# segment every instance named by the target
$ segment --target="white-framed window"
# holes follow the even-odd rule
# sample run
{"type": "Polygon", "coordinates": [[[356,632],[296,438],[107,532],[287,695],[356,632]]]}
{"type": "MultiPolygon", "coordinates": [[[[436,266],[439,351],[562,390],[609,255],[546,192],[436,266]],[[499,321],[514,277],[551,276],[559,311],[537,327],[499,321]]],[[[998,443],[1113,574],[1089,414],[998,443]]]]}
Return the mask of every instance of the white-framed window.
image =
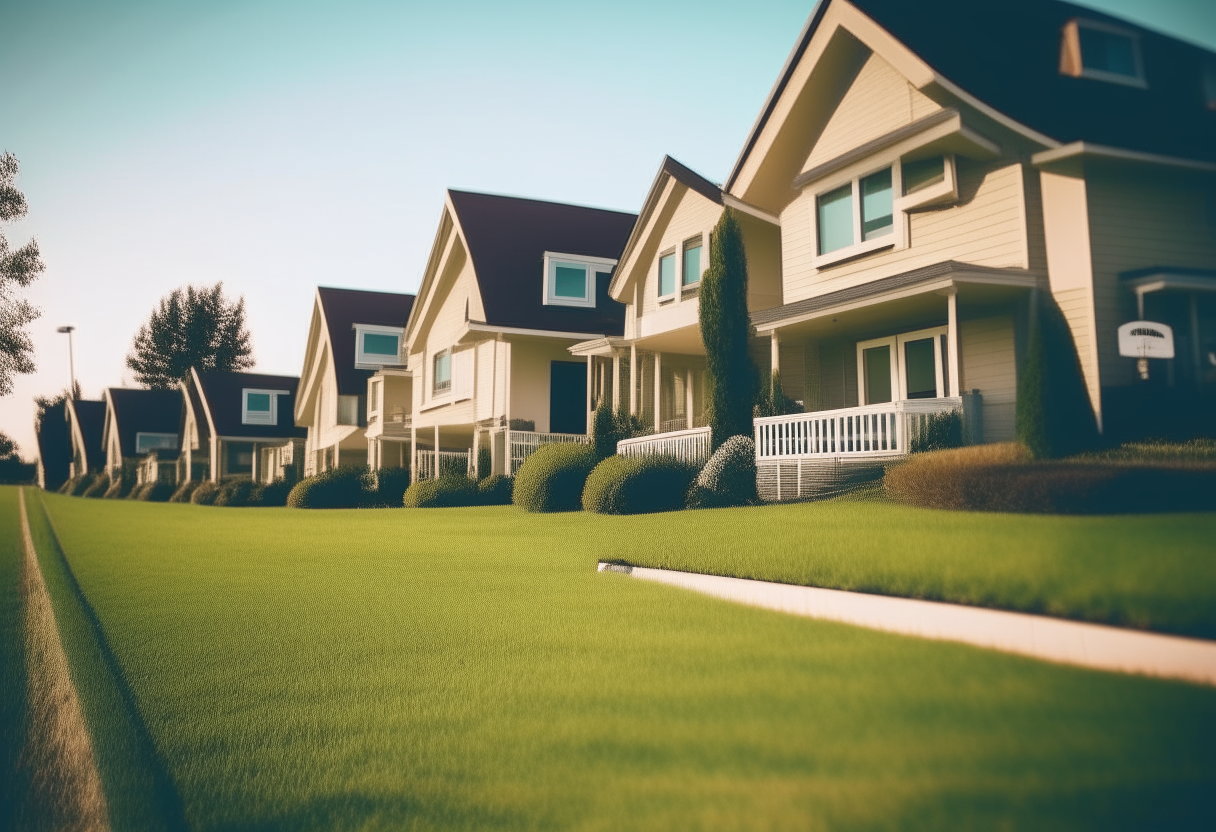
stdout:
{"type": "Polygon", "coordinates": [[[278,421],[277,408],[277,399],[279,395],[283,395],[286,391],[265,389],[243,388],[242,393],[242,424],[253,425],[277,425],[278,421]]]}
{"type": "Polygon", "coordinates": [[[609,279],[617,261],[612,259],[548,252],[544,252],[544,283],[543,304],[595,308],[598,282],[609,279]]]}
{"type": "Polygon", "coordinates": [[[683,250],[681,276],[681,284],[683,288],[699,284],[703,271],[703,237],[699,235],[683,242],[683,250]]]}
{"type": "Polygon", "coordinates": [[[901,400],[944,397],[948,396],[947,369],[947,327],[936,327],[857,343],[858,396],[861,406],[901,400]]]}
{"type": "Polygon", "coordinates": [[[357,426],[359,421],[358,412],[359,397],[356,395],[338,395],[338,401],[337,424],[343,426],[357,426]]]}
{"type": "Polygon", "coordinates": [[[142,454],[161,449],[175,450],[178,446],[178,435],[174,433],[142,432],[137,432],[136,436],[135,449],[137,454],[142,454]]]}
{"type": "Polygon", "coordinates": [[[369,380],[368,395],[368,409],[369,419],[374,414],[378,414],[380,409],[381,391],[383,384],[383,378],[373,378],[369,380]]]}
{"type": "Polygon", "coordinates": [[[452,391],[452,352],[450,348],[434,354],[432,361],[432,396],[446,395],[452,391]]]}
{"type": "Polygon", "coordinates": [[[401,341],[403,336],[404,328],[362,324],[355,324],[356,348],[356,365],[364,367],[376,367],[388,364],[396,364],[400,362],[401,341]]]}
{"type": "Polygon", "coordinates": [[[1060,70],[1062,74],[1143,88],[1147,87],[1144,71],[1139,34],[1131,30],[1103,22],[1075,18],[1065,25],[1062,32],[1061,45],[1060,70]]]}
{"type": "Polygon", "coordinates": [[[664,300],[674,298],[676,290],[676,284],[677,258],[676,251],[673,250],[660,255],[657,262],[658,272],[657,288],[659,300],[664,300]]]}

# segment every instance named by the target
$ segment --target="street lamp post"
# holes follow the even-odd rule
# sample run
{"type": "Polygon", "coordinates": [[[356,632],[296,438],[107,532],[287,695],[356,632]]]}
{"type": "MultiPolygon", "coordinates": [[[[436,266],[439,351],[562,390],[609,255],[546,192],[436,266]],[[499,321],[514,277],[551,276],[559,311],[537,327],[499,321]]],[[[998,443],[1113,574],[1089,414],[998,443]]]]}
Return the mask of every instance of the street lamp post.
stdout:
{"type": "Polygon", "coordinates": [[[72,339],[72,334],[75,327],[71,326],[61,326],[56,330],[60,334],[67,334],[69,341],[69,354],[70,376],[71,383],[70,392],[70,397],[75,398],[76,392],[76,384],[74,372],[74,355],[72,339]]]}

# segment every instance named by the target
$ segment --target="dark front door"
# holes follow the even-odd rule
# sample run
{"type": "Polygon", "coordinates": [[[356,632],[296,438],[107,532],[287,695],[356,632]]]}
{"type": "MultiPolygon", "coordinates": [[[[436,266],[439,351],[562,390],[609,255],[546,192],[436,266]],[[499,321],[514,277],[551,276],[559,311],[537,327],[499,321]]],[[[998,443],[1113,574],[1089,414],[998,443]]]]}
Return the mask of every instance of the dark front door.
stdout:
{"type": "Polygon", "coordinates": [[[587,392],[586,383],[587,366],[582,362],[552,361],[551,366],[550,405],[550,432],[586,434],[586,396],[587,392]]]}

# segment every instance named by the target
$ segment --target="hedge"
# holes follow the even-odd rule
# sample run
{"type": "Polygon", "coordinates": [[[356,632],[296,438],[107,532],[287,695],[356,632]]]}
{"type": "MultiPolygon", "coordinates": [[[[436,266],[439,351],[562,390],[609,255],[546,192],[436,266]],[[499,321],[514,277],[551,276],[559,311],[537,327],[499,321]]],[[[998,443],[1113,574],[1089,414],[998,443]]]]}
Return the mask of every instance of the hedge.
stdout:
{"type": "Polygon", "coordinates": [[[532,512],[577,511],[581,506],[581,496],[586,479],[596,464],[594,449],[590,445],[567,443],[555,443],[542,446],[526,459],[515,476],[512,498],[514,504],[532,512]]]}
{"type": "Polygon", "coordinates": [[[356,508],[368,505],[372,499],[364,487],[364,477],[367,472],[366,467],[339,467],[318,475],[306,478],[295,484],[288,495],[286,505],[295,508],[356,508]]]}
{"type": "Polygon", "coordinates": [[[219,486],[210,480],[207,480],[200,483],[193,490],[190,496],[190,503],[198,505],[212,505],[216,499],[219,492],[219,486]]]}
{"type": "Polygon", "coordinates": [[[420,481],[409,486],[404,493],[402,503],[407,508],[435,508],[473,506],[480,502],[477,483],[467,477],[446,475],[439,478],[420,481]]]}
{"type": "Polygon", "coordinates": [[[512,479],[501,474],[495,474],[483,478],[478,484],[479,501],[483,505],[511,505],[512,499],[513,483],[512,479]]]}
{"type": "Polygon", "coordinates": [[[963,447],[967,441],[962,412],[958,409],[945,412],[930,414],[925,420],[924,427],[913,435],[909,444],[909,451],[914,454],[963,447]]]}
{"type": "Polygon", "coordinates": [[[166,502],[176,492],[173,484],[162,481],[155,481],[157,482],[148,483],[139,488],[135,499],[148,502],[166,502]]]}
{"type": "Polygon", "coordinates": [[[113,487],[121,488],[121,479],[112,485],[108,476],[104,474],[100,474],[94,478],[90,485],[81,492],[81,496],[92,498],[103,498],[109,494],[109,490],[113,487]]]}
{"type": "Polygon", "coordinates": [[[193,492],[199,484],[199,480],[185,480],[178,485],[176,489],[170,497],[168,502],[179,503],[187,503],[191,502],[191,496],[193,492]]]}
{"type": "Polygon", "coordinates": [[[752,437],[739,435],[728,438],[714,453],[699,474],[689,490],[687,506],[691,508],[709,508],[753,504],[757,499],[756,482],[755,445],[752,437]]]}
{"type": "Polygon", "coordinates": [[[605,514],[636,514],[677,510],[684,507],[689,486],[696,472],[694,467],[671,456],[661,455],[649,455],[636,457],[612,456],[600,462],[587,479],[582,496],[582,507],[587,511],[605,514]]]}
{"type": "Polygon", "coordinates": [[[227,480],[221,483],[213,504],[217,506],[242,507],[246,505],[255,486],[251,479],[242,478],[227,480]]]}
{"type": "Polygon", "coordinates": [[[365,476],[364,487],[367,492],[366,503],[369,507],[398,507],[402,505],[403,495],[409,484],[410,472],[408,467],[386,467],[375,471],[369,471],[365,476]]]}
{"type": "Polygon", "coordinates": [[[259,484],[254,487],[245,504],[252,507],[286,507],[288,496],[295,483],[291,480],[280,478],[266,484],[259,484]]]}

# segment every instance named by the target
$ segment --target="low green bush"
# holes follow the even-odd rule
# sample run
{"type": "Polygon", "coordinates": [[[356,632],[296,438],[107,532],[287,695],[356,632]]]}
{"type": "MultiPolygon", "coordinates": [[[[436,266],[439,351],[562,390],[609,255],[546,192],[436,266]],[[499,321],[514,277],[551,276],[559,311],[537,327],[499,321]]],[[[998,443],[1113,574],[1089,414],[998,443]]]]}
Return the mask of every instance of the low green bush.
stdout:
{"type": "Polygon", "coordinates": [[[757,501],[756,481],[755,444],[751,437],[740,435],[728,438],[715,452],[697,476],[689,490],[687,506],[691,508],[707,508],[746,505],[757,501]]]}
{"type": "Polygon", "coordinates": [[[408,467],[386,467],[373,471],[369,471],[365,478],[364,487],[367,492],[367,505],[371,507],[398,507],[402,505],[403,495],[409,484],[410,472],[408,467]]]}
{"type": "Polygon", "coordinates": [[[288,495],[286,505],[295,508],[351,508],[364,507],[370,503],[370,497],[364,486],[364,478],[367,472],[366,467],[355,467],[351,466],[332,469],[322,474],[306,478],[295,484],[288,495]]]}
{"type": "Polygon", "coordinates": [[[219,492],[219,486],[215,483],[207,480],[198,484],[193,490],[190,496],[190,503],[198,505],[213,505],[219,492]]]}
{"type": "Polygon", "coordinates": [[[909,450],[912,454],[964,447],[966,443],[963,415],[960,409],[946,412],[930,414],[927,418],[923,427],[914,433],[909,444],[909,450]]]}
{"type": "Polygon", "coordinates": [[[96,476],[89,486],[80,495],[89,498],[103,498],[108,496],[111,488],[121,489],[121,480],[111,484],[109,476],[103,474],[96,476]]]}
{"type": "Polygon", "coordinates": [[[168,502],[179,503],[187,503],[191,502],[191,496],[194,490],[199,484],[199,480],[185,480],[178,485],[176,489],[170,497],[168,502]]]}
{"type": "Polygon", "coordinates": [[[513,504],[533,512],[575,511],[581,507],[581,495],[587,478],[596,463],[595,451],[590,445],[569,443],[544,444],[527,458],[516,474],[512,497],[513,504]]]}
{"type": "Polygon", "coordinates": [[[492,467],[492,456],[490,448],[482,446],[477,450],[477,476],[479,481],[491,475],[492,467]]]}
{"type": "Polygon", "coordinates": [[[512,495],[513,483],[512,479],[501,474],[494,474],[483,478],[477,485],[480,501],[484,505],[510,505],[512,501],[512,495]]]}
{"type": "Polygon", "coordinates": [[[473,506],[480,502],[477,482],[462,476],[443,476],[438,479],[421,481],[410,485],[403,495],[403,505],[407,508],[435,508],[473,506]]]}
{"type": "Polygon", "coordinates": [[[136,499],[148,502],[167,502],[171,496],[175,493],[175,488],[173,484],[165,481],[159,481],[146,484],[139,489],[136,499]]]}
{"type": "Polygon", "coordinates": [[[270,483],[255,485],[246,502],[247,507],[281,507],[286,506],[288,496],[295,483],[289,479],[279,478],[270,483]]]}
{"type": "Polygon", "coordinates": [[[214,506],[242,507],[246,505],[255,485],[250,478],[234,478],[221,483],[213,504],[214,506]]]}
{"type": "Polygon", "coordinates": [[[684,507],[689,486],[696,473],[695,467],[670,456],[662,455],[649,455],[637,457],[613,456],[601,461],[588,477],[582,496],[583,510],[606,514],[637,514],[677,510],[684,507]]]}
{"type": "Polygon", "coordinates": [[[83,496],[83,494],[94,482],[98,475],[91,473],[87,473],[68,480],[64,487],[64,493],[73,496],[83,496]]]}

